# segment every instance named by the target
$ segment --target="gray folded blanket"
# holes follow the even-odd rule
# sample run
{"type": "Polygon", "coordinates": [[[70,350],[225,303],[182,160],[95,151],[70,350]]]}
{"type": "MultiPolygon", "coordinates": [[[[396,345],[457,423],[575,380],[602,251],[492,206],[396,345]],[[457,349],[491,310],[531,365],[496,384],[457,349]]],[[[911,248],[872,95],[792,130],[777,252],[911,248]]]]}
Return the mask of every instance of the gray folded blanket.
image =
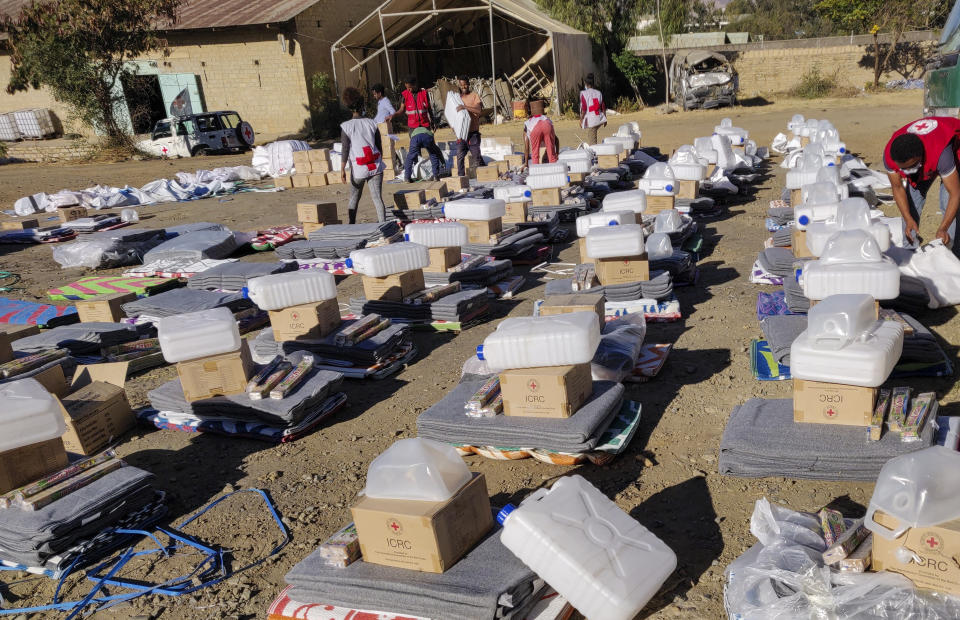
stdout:
{"type": "Polygon", "coordinates": [[[344,568],[333,568],[326,565],[317,550],[291,569],[284,579],[295,587],[290,596],[302,601],[315,601],[357,609],[372,609],[446,620],[488,620],[521,618],[539,588],[537,576],[500,543],[500,529],[496,527],[489,535],[455,564],[443,573],[429,573],[376,565],[359,560],[344,568]]]}
{"type": "Polygon", "coordinates": [[[793,341],[807,328],[807,315],[774,315],[766,317],[760,321],[760,325],[771,351],[778,363],[786,366],[790,366],[790,353],[793,341]]]}
{"type": "Polygon", "coordinates": [[[490,376],[468,375],[442,399],[419,416],[417,422],[419,436],[453,444],[539,448],[556,451],[577,453],[592,450],[597,444],[599,437],[615,417],[623,400],[624,388],[621,384],[605,381],[594,381],[592,396],[573,416],[563,419],[517,417],[501,415],[485,418],[468,418],[464,412],[464,404],[490,376]]]}
{"type": "MultiPolygon", "coordinates": [[[[669,271],[651,273],[651,279],[647,281],[603,286],[595,286],[586,291],[592,294],[603,294],[608,301],[633,301],[639,299],[650,299],[661,300],[669,298],[673,292],[673,282],[669,271]]],[[[546,283],[544,292],[545,296],[562,295],[568,295],[574,293],[573,286],[574,278],[551,280],[546,283]]]]}
{"type": "Polygon", "coordinates": [[[794,220],[794,210],[792,206],[788,206],[786,207],[773,207],[768,209],[767,216],[769,218],[779,225],[785,226],[794,220]]]}
{"type": "Polygon", "coordinates": [[[792,228],[788,227],[786,228],[782,228],[772,233],[772,239],[774,247],[781,247],[783,248],[792,246],[792,228]]]}
{"type": "Polygon", "coordinates": [[[190,278],[187,283],[188,288],[199,289],[218,289],[234,291],[238,291],[247,286],[248,279],[296,270],[298,267],[296,262],[235,262],[222,264],[197,274],[190,278]]]}
{"type": "Polygon", "coordinates": [[[221,307],[226,307],[235,312],[243,309],[252,307],[253,303],[238,293],[218,292],[192,289],[188,288],[179,288],[156,295],[139,299],[122,305],[122,308],[128,317],[137,317],[143,315],[160,318],[221,307]]]}
{"type": "Polygon", "coordinates": [[[794,256],[792,250],[780,247],[764,249],[757,258],[761,266],[767,271],[771,273],[785,278],[795,276],[795,263],[808,261],[814,259],[808,258],[799,258],[794,256]]]}
{"type": "MultiPolygon", "coordinates": [[[[246,393],[227,396],[221,396],[187,403],[183,395],[182,387],[179,379],[168,382],[151,391],[147,395],[152,407],[160,411],[193,414],[204,417],[227,417],[248,420],[262,420],[277,426],[295,426],[313,409],[320,404],[331,394],[339,390],[343,377],[342,373],[316,369],[311,375],[283,399],[266,398],[252,401],[246,393]]],[[[297,352],[287,358],[295,364],[305,354],[297,352]]]]}
{"type": "Polygon", "coordinates": [[[37,353],[51,349],[66,348],[74,355],[99,355],[101,348],[117,345],[139,339],[146,330],[129,324],[100,322],[88,322],[61,326],[48,330],[41,331],[41,333],[16,340],[12,344],[14,351],[29,354],[37,353]]]}
{"type": "Polygon", "coordinates": [[[426,287],[456,282],[460,282],[464,285],[489,286],[511,276],[513,272],[513,265],[511,260],[491,260],[474,268],[462,271],[434,272],[425,271],[423,275],[426,287]]]}
{"type": "MultiPolygon", "coordinates": [[[[263,358],[281,353],[288,354],[298,351],[307,351],[320,357],[323,361],[332,362],[342,360],[355,364],[371,366],[392,356],[403,345],[410,341],[409,326],[393,324],[385,329],[353,346],[348,347],[335,345],[335,332],[319,340],[277,342],[274,337],[272,328],[267,328],[260,332],[250,345],[258,357],[263,358]]],[[[353,323],[352,319],[343,323],[339,331],[353,323]]]]}
{"type": "Polygon", "coordinates": [[[231,255],[237,248],[236,240],[232,231],[214,230],[202,230],[177,235],[150,250],[144,257],[144,264],[163,259],[188,259],[192,260],[211,259],[222,259],[231,255]]]}
{"type": "Polygon", "coordinates": [[[886,433],[880,441],[868,441],[864,427],[793,422],[793,401],[789,399],[766,400],[752,399],[733,409],[721,440],[718,468],[722,475],[742,477],[780,477],[804,479],[874,481],[884,464],[891,458],[928,447],[933,444],[934,434],[932,425],[928,423],[921,433],[921,442],[903,442],[897,433],[886,433]]]}
{"type": "Polygon", "coordinates": [[[351,298],[349,302],[350,312],[359,315],[374,313],[399,321],[459,321],[466,317],[473,316],[489,307],[489,300],[486,289],[468,289],[451,294],[433,302],[417,304],[377,300],[368,300],[364,298],[351,298]]]}
{"type": "Polygon", "coordinates": [[[808,312],[810,307],[810,301],[805,295],[800,284],[794,275],[783,277],[783,288],[785,295],[785,301],[790,311],[796,314],[804,314],[808,312]]]}

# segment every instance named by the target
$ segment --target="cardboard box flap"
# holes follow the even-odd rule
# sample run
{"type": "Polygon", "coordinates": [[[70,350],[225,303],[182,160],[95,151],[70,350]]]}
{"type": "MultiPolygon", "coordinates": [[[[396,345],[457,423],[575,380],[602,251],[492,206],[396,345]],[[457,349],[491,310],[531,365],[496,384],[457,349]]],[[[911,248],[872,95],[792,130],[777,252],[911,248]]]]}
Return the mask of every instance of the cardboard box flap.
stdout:
{"type": "Polygon", "coordinates": [[[62,366],[58,364],[47,369],[37,374],[32,377],[36,380],[50,393],[59,398],[66,396],[69,391],[67,385],[62,366]]]}
{"type": "Polygon", "coordinates": [[[81,420],[89,416],[96,414],[122,397],[125,397],[125,390],[121,387],[101,381],[94,381],[60,399],[63,409],[71,420],[81,420]]]}
{"type": "Polygon", "coordinates": [[[129,362],[116,362],[88,365],[77,366],[71,386],[71,390],[75,391],[92,383],[97,381],[107,383],[124,389],[129,366],[129,362]]]}

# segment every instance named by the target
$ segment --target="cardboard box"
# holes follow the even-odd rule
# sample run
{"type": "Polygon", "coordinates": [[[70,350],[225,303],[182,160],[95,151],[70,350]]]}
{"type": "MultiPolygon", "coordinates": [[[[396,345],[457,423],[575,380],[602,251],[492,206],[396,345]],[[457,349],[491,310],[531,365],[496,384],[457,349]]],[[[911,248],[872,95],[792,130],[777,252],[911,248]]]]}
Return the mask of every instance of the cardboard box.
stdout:
{"type": "Polygon", "coordinates": [[[497,161],[490,164],[496,166],[498,173],[501,175],[510,171],[510,164],[506,161],[497,161]]]}
{"type": "Polygon", "coordinates": [[[327,172],[325,175],[328,186],[329,185],[343,184],[346,181],[344,181],[340,170],[327,172]]]}
{"type": "Polygon", "coordinates": [[[330,160],[330,150],[326,148],[319,149],[314,149],[306,151],[309,160],[312,166],[318,163],[322,164],[325,163],[329,164],[330,160]]]}
{"type": "Polygon", "coordinates": [[[589,363],[573,365],[517,369],[500,372],[500,386],[504,407],[504,415],[510,416],[552,418],[567,418],[574,414],[592,394],[592,377],[589,363]]]}
{"type": "Polygon", "coordinates": [[[299,173],[292,175],[291,180],[293,188],[305,188],[310,186],[310,179],[311,173],[299,173]]]}
{"type": "Polygon", "coordinates": [[[402,190],[394,193],[393,198],[396,208],[401,209],[415,209],[425,202],[425,192],[422,190],[402,190]]]}
{"type": "Polygon", "coordinates": [[[244,393],[253,368],[253,364],[247,341],[243,340],[238,351],[182,362],[176,364],[186,400],[191,402],[217,396],[244,393]]]}
{"type": "Polygon", "coordinates": [[[332,165],[330,161],[311,161],[311,168],[313,174],[325,174],[333,171],[332,165]]]}
{"type": "Polygon", "coordinates": [[[303,202],[297,204],[297,215],[299,223],[318,223],[331,224],[337,220],[337,204],[330,202],[303,202]]]}
{"type": "Polygon", "coordinates": [[[453,176],[445,181],[449,191],[469,190],[470,186],[470,176],[453,176]]]}
{"type": "Polygon", "coordinates": [[[289,307],[279,310],[269,312],[270,323],[273,329],[275,340],[279,342],[320,339],[334,331],[341,323],[339,305],[336,299],[330,299],[321,302],[289,307]]]}
{"type": "MultiPolygon", "coordinates": [[[[928,589],[956,596],[960,595],[960,565],[956,558],[960,558],[960,520],[954,520],[931,527],[911,528],[895,540],[890,540],[878,535],[873,535],[872,569],[876,571],[888,571],[898,573],[908,578],[919,588],[928,589]],[[905,564],[898,561],[897,552],[902,546],[917,555],[921,561],[905,564]]],[[[898,520],[887,514],[877,511],[874,515],[874,520],[881,525],[893,529],[898,527],[898,520]]]]}
{"type": "Polygon", "coordinates": [[[793,226],[791,234],[791,245],[794,256],[798,258],[813,257],[806,243],[806,230],[800,230],[793,226]]]}
{"type": "Polygon", "coordinates": [[[36,325],[1,324],[0,325],[0,333],[4,333],[10,337],[11,342],[30,336],[36,335],[40,333],[40,328],[36,325]]]}
{"type": "Polygon", "coordinates": [[[794,379],[794,421],[797,422],[846,425],[866,427],[870,425],[878,389],[840,384],[794,379]]]}
{"type": "Polygon", "coordinates": [[[472,480],[465,485],[451,498],[444,502],[435,502],[404,500],[388,500],[363,497],[350,509],[359,540],[362,557],[365,562],[425,572],[441,573],[451,567],[492,529],[493,519],[484,474],[474,474],[472,480]]]}
{"type": "Polygon", "coordinates": [[[796,207],[802,205],[802,189],[793,189],[790,193],[790,202],[791,206],[796,207]]]}
{"type": "Polygon", "coordinates": [[[292,151],[292,157],[293,165],[297,172],[301,174],[310,173],[312,168],[310,158],[309,151],[292,151]]]}
{"type": "Polygon", "coordinates": [[[590,263],[594,260],[587,256],[586,251],[586,241],[585,237],[581,237],[578,239],[579,259],[579,264],[585,264],[590,263]]]}
{"type": "Polygon", "coordinates": [[[392,180],[396,178],[396,174],[393,169],[388,165],[383,172],[383,180],[388,181],[392,180]]]}
{"type": "Polygon", "coordinates": [[[115,323],[125,316],[121,305],[137,300],[137,295],[131,292],[127,293],[122,292],[97,296],[89,299],[76,301],[75,305],[81,322],[110,322],[115,323]]]}
{"type": "Polygon", "coordinates": [[[598,163],[598,167],[602,169],[606,169],[615,168],[619,167],[620,161],[620,155],[597,155],[598,163]]]}
{"type": "MultiPolygon", "coordinates": [[[[880,320],[880,308],[879,301],[875,300],[874,304],[875,314],[875,319],[880,320]]],[[[811,299],[809,308],[812,308],[823,300],[815,300],[811,299]]],[[[911,326],[905,322],[907,321],[901,321],[905,326],[905,336],[906,334],[906,328],[911,326]]]]}
{"type": "Polygon", "coordinates": [[[519,169],[523,167],[523,156],[519,154],[507,155],[504,160],[510,169],[519,169]]]}
{"type": "Polygon", "coordinates": [[[648,196],[646,198],[646,214],[654,215],[662,211],[676,208],[675,207],[675,196],[648,196]]]}
{"type": "Polygon", "coordinates": [[[57,209],[60,223],[67,223],[87,216],[88,212],[86,208],[81,206],[75,205],[76,206],[62,207],[57,209]]]}
{"type": "Polygon", "coordinates": [[[699,181],[693,180],[677,180],[677,197],[687,199],[697,199],[699,192],[699,181]]]}
{"type": "Polygon", "coordinates": [[[273,179],[275,187],[293,188],[293,177],[288,175],[286,176],[281,176],[273,179]]]}
{"type": "Polygon", "coordinates": [[[568,175],[571,184],[584,184],[587,174],[585,173],[569,173],[568,175]]]}
{"type": "Polygon", "coordinates": [[[446,272],[450,268],[460,264],[462,257],[461,248],[457,246],[449,246],[451,247],[429,248],[428,252],[430,263],[428,267],[424,268],[423,271],[430,272],[446,272]]]}
{"type": "Polygon", "coordinates": [[[2,222],[2,230],[19,230],[39,228],[39,221],[35,218],[29,218],[31,219],[19,220],[8,220],[2,222]]]}
{"type": "Polygon", "coordinates": [[[424,192],[424,200],[428,201],[432,199],[440,202],[448,193],[446,182],[441,181],[430,183],[424,187],[423,194],[424,192]]]}
{"type": "Polygon", "coordinates": [[[597,278],[602,285],[606,285],[647,281],[650,277],[649,262],[646,254],[640,256],[597,259],[588,259],[593,262],[597,278]]]}
{"type": "Polygon", "coordinates": [[[134,426],[135,419],[124,388],[128,364],[124,363],[100,364],[79,367],[72,383],[70,393],[60,398],[68,431],[61,438],[68,451],[89,456],[103,450],[134,426]]]}
{"type": "Polygon", "coordinates": [[[35,481],[51,473],[61,470],[68,466],[68,458],[63,439],[58,437],[53,439],[25,446],[0,453],[0,493],[5,493],[35,481]]]}
{"type": "Polygon", "coordinates": [[[8,334],[0,332],[0,364],[8,362],[12,360],[14,356],[12,346],[13,338],[8,334]]]}
{"type": "Polygon", "coordinates": [[[506,212],[502,220],[503,223],[519,223],[526,222],[528,214],[528,207],[526,202],[510,202],[505,205],[506,212]]]}
{"type": "Polygon", "coordinates": [[[468,229],[468,241],[472,244],[488,244],[490,236],[502,231],[502,218],[497,218],[488,221],[474,220],[459,220],[460,223],[466,225],[468,229]]]}
{"type": "Polygon", "coordinates": [[[493,164],[490,165],[480,166],[476,168],[476,179],[480,182],[490,182],[499,180],[500,170],[493,164]]]}
{"type": "Polygon", "coordinates": [[[425,288],[423,270],[418,269],[382,277],[362,276],[364,294],[367,300],[401,301],[406,297],[425,288]]]}
{"type": "Polygon", "coordinates": [[[308,175],[308,181],[309,187],[322,187],[327,185],[326,174],[322,174],[314,172],[308,175]]]}
{"type": "Polygon", "coordinates": [[[531,192],[533,206],[551,206],[560,205],[562,200],[560,188],[549,188],[545,189],[538,189],[531,192]]]}
{"type": "Polygon", "coordinates": [[[548,296],[540,306],[539,311],[540,316],[549,316],[577,312],[595,312],[598,316],[601,331],[605,324],[605,297],[601,294],[579,293],[578,294],[558,295],[548,296]]]}
{"type": "MultiPolygon", "coordinates": [[[[322,228],[328,224],[321,223],[303,223],[301,226],[303,230],[303,236],[308,237],[311,232],[322,228]]],[[[343,222],[340,220],[336,220],[330,224],[340,224],[343,222]]]]}

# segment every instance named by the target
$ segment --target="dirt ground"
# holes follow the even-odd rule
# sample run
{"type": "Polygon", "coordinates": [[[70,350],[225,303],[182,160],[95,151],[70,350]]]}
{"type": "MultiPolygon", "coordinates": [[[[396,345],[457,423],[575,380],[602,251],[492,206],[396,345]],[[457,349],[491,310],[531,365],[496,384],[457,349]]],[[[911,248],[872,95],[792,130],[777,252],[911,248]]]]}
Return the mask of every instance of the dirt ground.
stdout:
{"type": "MultiPolygon", "coordinates": [[[[747,347],[760,332],[754,311],[758,286],[748,283],[748,272],[766,236],[763,217],[769,200],[779,196],[784,172],[773,165],[770,177],[757,187],[754,195],[733,204],[725,217],[704,221],[705,242],[698,286],[677,289],[685,319],[678,323],[649,325],[648,342],[674,342],[674,350],[660,376],[650,383],[628,387],[628,396],[642,404],[642,426],[629,450],[608,466],[556,467],[532,460],[505,462],[468,457],[469,468],[485,473],[495,506],[518,499],[561,476],[576,473],[586,477],[668,544],[679,556],[679,567],[641,617],[723,618],[723,567],[753,544],[748,522],[755,500],[763,496],[796,509],[814,510],[833,501],[852,513],[865,510],[873,484],[812,482],[783,479],[742,480],[716,474],[718,443],[731,408],[752,397],[789,397],[790,383],[760,383],[752,379],[747,347]]],[[[461,366],[501,317],[530,315],[533,301],[541,297],[543,281],[533,274],[516,300],[498,303],[492,320],[457,335],[416,333],[420,357],[401,373],[380,382],[346,382],[350,406],[322,429],[290,445],[276,446],[250,441],[137,428],[117,449],[130,463],[156,473],[158,486],[169,493],[172,523],[176,523],[228,490],[252,487],[268,490],[291,529],[292,540],[280,554],[220,585],[176,598],[152,596],[102,612],[103,617],[220,618],[259,618],[284,584],[283,574],[350,518],[349,506],[362,486],[368,462],[397,439],[416,435],[415,417],[456,384],[461,366]]],[[[658,146],[666,152],[709,132],[726,115],[766,145],[794,113],[833,121],[848,146],[875,165],[891,131],[920,115],[921,95],[912,92],[832,100],[780,102],[763,106],[661,115],[652,110],[612,119],[607,134],[625,120],[640,120],[644,144],[658,146]]],[[[97,184],[136,185],[183,170],[246,163],[249,156],[228,156],[194,160],[131,162],[95,165],[0,165],[0,205],[7,209],[21,195],[97,184]]],[[[239,231],[295,222],[295,203],[304,199],[336,199],[345,220],[346,189],[341,186],[266,194],[249,194],[140,209],[144,226],[159,226],[201,220],[221,222],[239,231]]],[[[253,494],[241,494],[225,502],[187,529],[207,541],[237,550],[237,565],[264,555],[280,540],[269,516],[253,494]]],[[[0,246],[0,266],[23,276],[21,298],[43,300],[47,289],[88,273],[80,269],[61,270],[51,259],[50,246],[0,246]]],[[[953,360],[956,356],[960,322],[950,308],[918,317],[932,328],[953,360]]],[[[11,586],[15,606],[48,603],[54,589],[47,580],[28,578],[11,586]]],[[[169,366],[132,378],[128,385],[133,405],[144,406],[146,391],[175,375],[169,366]]],[[[914,381],[914,387],[936,391],[944,404],[958,400],[953,378],[914,381]]],[[[186,565],[141,568],[144,578],[168,578],[188,571],[186,565]]],[[[576,124],[558,122],[562,143],[572,144],[576,124]]],[[[340,281],[342,300],[359,289],[359,277],[340,281]]],[[[89,589],[89,582],[74,580],[65,597],[78,598],[89,589]]],[[[569,244],[557,247],[559,258],[574,262],[577,249],[569,244]]],[[[936,219],[929,213],[923,222],[924,236],[931,239],[936,219]]],[[[519,133],[519,125],[490,129],[487,134],[519,133]]],[[[364,197],[360,219],[373,218],[372,204],[364,197]]],[[[268,254],[249,256],[243,260],[271,260],[268,254]]]]}

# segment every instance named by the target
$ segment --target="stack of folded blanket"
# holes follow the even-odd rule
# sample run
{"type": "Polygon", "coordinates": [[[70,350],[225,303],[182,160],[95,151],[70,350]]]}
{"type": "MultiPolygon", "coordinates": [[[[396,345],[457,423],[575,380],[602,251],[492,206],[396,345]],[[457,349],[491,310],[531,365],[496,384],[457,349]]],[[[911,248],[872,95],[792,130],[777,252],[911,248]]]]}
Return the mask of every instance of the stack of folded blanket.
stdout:
{"type": "Polygon", "coordinates": [[[236,238],[231,231],[219,230],[202,230],[200,231],[183,233],[166,241],[152,249],[144,255],[143,262],[148,263],[163,259],[190,259],[194,260],[209,259],[225,259],[238,249],[236,238]]]}
{"type": "Polygon", "coordinates": [[[557,212],[553,212],[547,214],[533,215],[525,222],[520,222],[507,225],[510,226],[515,226],[520,230],[525,230],[532,229],[538,232],[547,240],[553,239],[560,229],[560,218],[557,212]]]}
{"type": "Polygon", "coordinates": [[[669,272],[675,285],[686,284],[692,284],[696,277],[696,263],[692,254],[675,248],[671,256],[650,261],[649,265],[652,272],[664,271],[669,272]]]}
{"type": "Polygon", "coordinates": [[[619,412],[625,390],[622,384],[606,381],[594,381],[592,397],[571,417],[558,419],[503,416],[472,418],[465,416],[464,405],[491,376],[466,374],[458,385],[442,399],[419,416],[417,422],[418,436],[458,445],[501,446],[544,449],[561,452],[580,453],[594,449],[598,444],[599,438],[619,412]]]}
{"type": "Polygon", "coordinates": [[[495,528],[490,534],[444,573],[430,573],[377,565],[358,560],[344,568],[328,567],[319,549],[296,565],[286,576],[286,582],[294,586],[289,595],[296,600],[357,609],[385,611],[422,618],[488,620],[521,620],[535,603],[543,582],[500,542],[499,529],[495,528]]]}
{"type": "Polygon", "coordinates": [[[555,215],[567,221],[574,219],[579,215],[586,213],[589,209],[589,204],[584,196],[580,195],[572,195],[563,199],[560,205],[528,205],[528,216],[548,216],[555,215]]]}
{"type": "Polygon", "coordinates": [[[147,332],[143,328],[121,323],[87,322],[60,326],[37,334],[16,340],[12,344],[14,351],[24,354],[32,354],[54,349],[65,348],[73,355],[99,355],[102,348],[113,346],[140,339],[147,332]]]}
{"type": "Polygon", "coordinates": [[[91,217],[85,217],[70,221],[66,227],[80,234],[89,234],[102,229],[117,225],[121,223],[121,219],[119,215],[98,214],[91,217]]]}
{"type": "Polygon", "coordinates": [[[887,432],[880,441],[870,441],[863,427],[794,422],[792,399],[769,400],[752,399],[732,411],[721,440],[718,468],[722,475],[742,477],[779,477],[803,479],[873,481],[884,464],[891,458],[928,447],[933,444],[934,434],[932,424],[927,424],[921,433],[921,440],[916,442],[902,442],[899,434],[887,432]]]}
{"type": "Polygon", "coordinates": [[[761,267],[766,271],[777,276],[786,278],[795,274],[795,264],[815,259],[809,258],[797,258],[790,249],[775,247],[763,250],[758,257],[758,261],[761,267]]]}
{"type": "Polygon", "coordinates": [[[253,307],[252,302],[238,293],[207,291],[188,288],[179,288],[156,295],[136,300],[122,305],[122,309],[128,317],[146,317],[153,319],[222,307],[226,307],[235,312],[253,307]]]}
{"type": "Polygon", "coordinates": [[[395,321],[408,322],[430,322],[434,321],[465,322],[483,314],[489,310],[489,299],[486,289],[468,289],[451,294],[434,301],[419,304],[378,300],[368,300],[364,298],[351,298],[349,303],[350,311],[354,314],[359,315],[375,313],[395,321]]]}
{"type": "MultiPolygon", "coordinates": [[[[640,282],[608,285],[604,286],[596,285],[586,291],[579,291],[594,294],[603,294],[607,301],[632,301],[640,299],[648,299],[661,300],[669,298],[673,293],[673,279],[668,271],[652,272],[650,280],[640,282]]],[[[578,292],[573,290],[574,278],[547,281],[545,288],[545,296],[572,294],[578,292]]],[[[578,268],[585,267],[581,264],[578,268]]]]}
{"type": "MultiPolygon", "coordinates": [[[[513,275],[513,265],[511,260],[490,260],[474,267],[460,271],[435,272],[431,271],[424,271],[424,280],[427,287],[459,282],[465,286],[473,285],[486,287],[513,275]]],[[[463,259],[464,263],[474,257],[467,254],[463,259]]]]}
{"type": "Polygon", "coordinates": [[[97,559],[129,539],[129,534],[116,533],[116,529],[145,529],[165,514],[162,494],[153,488],[153,475],[136,467],[125,466],[111,472],[83,487],[32,512],[14,507],[0,510],[0,563],[55,577],[68,568],[78,556],[83,556],[84,564],[97,559]]]}
{"type": "Polygon", "coordinates": [[[297,269],[297,264],[293,262],[274,262],[270,263],[254,262],[234,262],[219,265],[208,270],[192,276],[188,281],[188,287],[195,289],[239,291],[247,286],[247,281],[253,278],[280,273],[297,269]]]}
{"type": "MultiPolygon", "coordinates": [[[[328,397],[339,391],[343,377],[340,373],[324,370],[313,370],[307,378],[282,399],[265,398],[257,400],[251,399],[246,393],[216,397],[190,402],[185,399],[179,379],[168,382],[149,392],[148,397],[152,407],[158,411],[192,415],[204,419],[260,421],[276,426],[285,427],[294,426],[313,415],[315,411],[323,406],[328,397]]],[[[287,358],[295,364],[306,354],[297,352],[287,358]]]]}
{"type": "Polygon", "coordinates": [[[272,328],[264,329],[252,342],[252,349],[255,356],[261,359],[267,359],[281,353],[288,354],[297,351],[305,351],[313,354],[318,362],[358,365],[366,367],[381,363],[396,355],[399,349],[410,342],[409,326],[393,324],[370,337],[351,346],[336,345],[336,334],[354,322],[354,320],[344,321],[339,330],[321,339],[278,342],[274,339],[272,328]]]}
{"type": "Polygon", "coordinates": [[[776,224],[782,226],[787,226],[794,220],[794,209],[790,206],[778,207],[770,207],[767,212],[767,217],[776,224]]]}
{"type": "Polygon", "coordinates": [[[411,222],[421,220],[434,220],[444,218],[444,211],[442,205],[436,205],[420,209],[399,209],[395,208],[391,212],[395,219],[401,222],[411,222]]]}
{"type": "Polygon", "coordinates": [[[329,260],[348,257],[353,250],[363,248],[366,243],[362,240],[351,241],[339,239],[330,239],[328,240],[302,240],[289,243],[276,249],[276,255],[283,260],[299,260],[324,259],[329,260]]]}
{"type": "Polygon", "coordinates": [[[478,255],[487,255],[502,259],[511,259],[519,257],[545,242],[544,236],[535,229],[518,230],[518,231],[502,239],[496,244],[471,243],[461,248],[464,253],[478,255]]]}
{"type": "Polygon", "coordinates": [[[792,233],[793,231],[791,227],[785,227],[773,232],[772,237],[772,245],[779,248],[792,247],[792,233]]]}
{"type": "Polygon", "coordinates": [[[790,355],[792,343],[807,327],[807,315],[790,314],[769,316],[760,321],[760,325],[772,353],[777,362],[784,366],[790,366],[790,355]]]}

